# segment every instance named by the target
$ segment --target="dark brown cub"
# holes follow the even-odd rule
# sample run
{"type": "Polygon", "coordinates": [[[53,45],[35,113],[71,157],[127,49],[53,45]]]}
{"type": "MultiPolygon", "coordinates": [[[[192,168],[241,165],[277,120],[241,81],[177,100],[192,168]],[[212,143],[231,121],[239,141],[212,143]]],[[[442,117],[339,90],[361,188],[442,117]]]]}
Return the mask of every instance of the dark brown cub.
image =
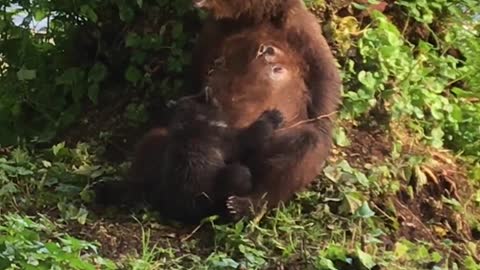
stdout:
{"type": "Polygon", "coordinates": [[[137,199],[140,193],[154,209],[158,210],[166,217],[189,223],[196,223],[201,219],[210,215],[218,214],[222,215],[226,214],[225,202],[228,197],[233,195],[244,196],[251,192],[253,185],[249,168],[242,163],[246,156],[250,156],[263,147],[264,142],[268,141],[274,132],[282,123],[282,114],[276,110],[265,111],[252,125],[243,129],[234,129],[229,127],[218,109],[191,101],[183,101],[178,107],[166,133],[161,136],[155,131],[147,135],[140,145],[131,172],[130,181],[120,182],[109,186],[109,192],[102,192],[124,199],[137,199]],[[130,192],[135,192],[135,197],[130,196],[130,192]]]}

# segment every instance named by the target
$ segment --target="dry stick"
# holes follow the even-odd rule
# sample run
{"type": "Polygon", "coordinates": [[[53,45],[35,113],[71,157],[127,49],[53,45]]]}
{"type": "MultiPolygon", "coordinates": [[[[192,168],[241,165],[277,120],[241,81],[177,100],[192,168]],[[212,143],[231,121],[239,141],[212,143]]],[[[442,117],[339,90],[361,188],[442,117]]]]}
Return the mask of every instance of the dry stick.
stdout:
{"type": "Polygon", "coordinates": [[[176,102],[179,102],[185,100],[196,98],[202,96],[204,93],[204,91],[201,91],[200,93],[192,95],[185,96],[178,99],[176,102]]]}
{"type": "Polygon", "coordinates": [[[199,230],[200,230],[200,229],[204,224],[205,223],[200,223],[190,234],[185,237],[181,239],[181,242],[184,242],[188,240],[199,230]]]}
{"type": "Polygon", "coordinates": [[[305,120],[300,121],[290,126],[279,129],[276,131],[280,131],[290,129],[299,126],[299,125],[311,123],[325,118],[329,118],[338,112],[336,111],[333,112],[328,114],[318,116],[318,117],[313,118],[305,120]]]}

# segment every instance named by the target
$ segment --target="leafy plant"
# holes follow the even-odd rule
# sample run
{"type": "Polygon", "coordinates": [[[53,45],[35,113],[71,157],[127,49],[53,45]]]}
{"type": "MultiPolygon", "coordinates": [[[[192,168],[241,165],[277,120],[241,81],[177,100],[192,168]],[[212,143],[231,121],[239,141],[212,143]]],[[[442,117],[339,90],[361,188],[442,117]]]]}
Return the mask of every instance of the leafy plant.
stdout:
{"type": "Polygon", "coordinates": [[[460,1],[444,10],[445,1],[398,1],[398,4],[407,10],[406,16],[411,16],[423,27],[435,38],[436,45],[423,40],[413,43],[383,14],[374,11],[372,26],[366,29],[358,42],[358,50],[364,61],[359,63],[348,62],[349,72],[359,74],[356,76],[348,75],[348,84],[359,88],[354,91],[346,91],[345,97],[344,113],[346,117],[358,118],[377,106],[383,106],[392,117],[392,121],[408,121],[408,128],[437,149],[445,145],[459,151],[478,156],[479,154],[478,141],[473,134],[478,134],[479,108],[477,100],[480,96],[477,77],[479,69],[477,58],[480,51],[475,36],[473,16],[458,11],[467,7],[473,7],[470,1],[460,1]],[[434,14],[447,13],[448,24],[461,20],[467,20],[470,30],[458,27],[445,28],[445,32],[435,34],[430,28],[434,14]],[[446,53],[452,48],[458,48],[466,60],[453,57],[446,53]]]}
{"type": "Polygon", "coordinates": [[[56,225],[45,219],[35,221],[27,217],[13,214],[2,217],[2,224],[0,227],[0,269],[76,269],[80,270],[107,269],[116,269],[115,264],[111,261],[101,257],[97,254],[97,246],[93,244],[77,239],[65,234],[55,233],[56,225]]]}
{"type": "Polygon", "coordinates": [[[59,4],[44,0],[29,1],[5,1],[1,4],[0,41],[0,144],[6,145],[16,144],[18,136],[32,138],[39,142],[51,141],[60,132],[73,125],[87,108],[109,104],[115,96],[139,92],[148,102],[152,95],[175,96],[182,92],[179,78],[190,61],[189,50],[191,46],[189,29],[185,29],[183,22],[187,18],[195,18],[188,0],[174,1],[93,1],[87,0],[59,4]],[[142,28],[147,21],[151,28],[142,28]]]}

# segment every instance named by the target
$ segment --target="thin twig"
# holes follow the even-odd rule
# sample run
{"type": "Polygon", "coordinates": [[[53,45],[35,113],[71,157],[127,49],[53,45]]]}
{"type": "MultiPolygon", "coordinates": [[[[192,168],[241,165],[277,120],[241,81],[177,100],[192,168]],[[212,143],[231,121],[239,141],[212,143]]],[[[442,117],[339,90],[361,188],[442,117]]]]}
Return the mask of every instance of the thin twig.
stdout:
{"type": "Polygon", "coordinates": [[[198,225],[190,234],[185,237],[181,239],[181,242],[184,242],[190,239],[204,224],[205,223],[202,223],[198,225]]]}
{"type": "Polygon", "coordinates": [[[318,116],[318,117],[313,118],[305,120],[300,121],[290,126],[283,128],[277,130],[277,131],[281,131],[289,129],[294,128],[300,125],[315,122],[322,119],[329,118],[338,112],[336,111],[333,112],[328,114],[318,116]]]}
{"type": "Polygon", "coordinates": [[[394,222],[398,221],[393,217],[387,214],[387,213],[374,203],[373,202],[373,207],[378,211],[385,217],[391,221],[394,222]]]}
{"type": "Polygon", "coordinates": [[[185,101],[183,100],[193,99],[198,97],[202,97],[200,96],[204,95],[204,91],[201,91],[200,93],[192,95],[185,96],[178,99],[176,102],[185,101]]]}

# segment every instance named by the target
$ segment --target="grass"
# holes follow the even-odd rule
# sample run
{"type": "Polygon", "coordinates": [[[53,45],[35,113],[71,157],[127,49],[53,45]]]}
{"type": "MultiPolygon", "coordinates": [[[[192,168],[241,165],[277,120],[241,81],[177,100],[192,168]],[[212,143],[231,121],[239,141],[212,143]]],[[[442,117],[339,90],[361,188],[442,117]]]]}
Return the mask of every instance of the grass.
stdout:
{"type": "Polygon", "coordinates": [[[122,165],[114,166],[100,159],[102,148],[80,144],[72,149],[59,144],[46,151],[32,152],[18,147],[0,159],[2,186],[0,190],[2,222],[0,241],[0,269],[116,269],[408,269],[476,269],[476,241],[473,236],[477,220],[478,193],[464,187],[468,184],[462,176],[466,169],[457,166],[454,157],[445,152],[416,148],[407,154],[381,144],[382,149],[370,147],[370,140],[387,140],[383,131],[355,129],[342,135],[349,140],[348,147],[336,147],[324,173],[309,190],[298,194],[296,199],[270,212],[260,220],[226,225],[216,224],[213,216],[197,227],[187,227],[162,220],[154,213],[140,209],[130,212],[113,209],[99,209],[90,203],[92,195],[88,187],[95,181],[103,181],[122,174],[122,165]]]}

